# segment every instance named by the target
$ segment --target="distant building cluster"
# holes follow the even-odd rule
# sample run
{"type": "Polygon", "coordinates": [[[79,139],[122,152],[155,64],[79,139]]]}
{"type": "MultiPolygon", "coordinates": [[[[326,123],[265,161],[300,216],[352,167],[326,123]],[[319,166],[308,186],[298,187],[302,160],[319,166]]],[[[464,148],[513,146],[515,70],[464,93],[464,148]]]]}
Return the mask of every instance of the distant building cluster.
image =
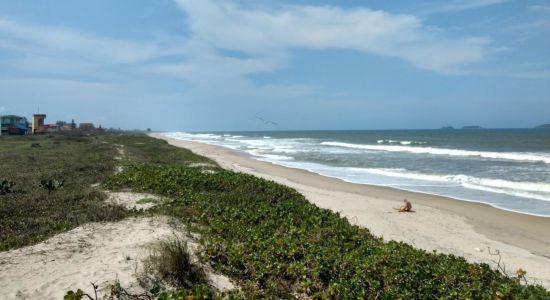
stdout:
{"type": "Polygon", "coordinates": [[[30,122],[25,117],[14,115],[6,115],[0,116],[0,135],[15,135],[38,134],[43,134],[52,132],[69,131],[103,131],[100,124],[97,129],[93,123],[81,123],[77,125],[73,119],[70,123],[63,121],[58,121],[53,124],[45,124],[46,114],[33,114],[30,122]]]}

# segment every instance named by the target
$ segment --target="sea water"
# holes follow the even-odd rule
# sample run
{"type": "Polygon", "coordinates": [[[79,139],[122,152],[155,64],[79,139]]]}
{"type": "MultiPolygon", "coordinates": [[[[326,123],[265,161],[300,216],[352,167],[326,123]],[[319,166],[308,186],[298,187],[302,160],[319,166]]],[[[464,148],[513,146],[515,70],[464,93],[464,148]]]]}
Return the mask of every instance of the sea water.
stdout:
{"type": "Polygon", "coordinates": [[[523,213],[550,217],[550,129],[463,129],[459,130],[393,130],[359,131],[314,131],[220,132],[194,133],[178,132],[164,133],[169,137],[217,145],[248,153],[255,158],[276,164],[305,170],[355,183],[377,185],[450,197],[461,200],[480,202],[502,209],[523,213]]]}

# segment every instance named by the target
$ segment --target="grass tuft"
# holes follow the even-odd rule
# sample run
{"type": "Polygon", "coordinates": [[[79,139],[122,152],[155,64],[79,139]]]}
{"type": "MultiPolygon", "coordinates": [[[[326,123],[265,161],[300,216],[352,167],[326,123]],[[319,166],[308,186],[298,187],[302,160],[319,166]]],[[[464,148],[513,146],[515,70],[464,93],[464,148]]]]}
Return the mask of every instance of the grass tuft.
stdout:
{"type": "Polygon", "coordinates": [[[207,283],[207,279],[206,274],[199,262],[194,260],[188,249],[187,242],[178,237],[162,241],[153,247],[150,256],[144,260],[144,264],[145,272],[164,282],[176,287],[185,289],[190,288],[198,284],[203,284],[207,283]]]}

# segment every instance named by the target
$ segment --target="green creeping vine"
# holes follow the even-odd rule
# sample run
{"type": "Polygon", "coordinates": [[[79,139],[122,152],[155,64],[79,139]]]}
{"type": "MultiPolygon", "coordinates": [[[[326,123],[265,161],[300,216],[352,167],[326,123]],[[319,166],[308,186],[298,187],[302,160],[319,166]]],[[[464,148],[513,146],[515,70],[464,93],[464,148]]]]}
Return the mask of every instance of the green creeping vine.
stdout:
{"type": "Polygon", "coordinates": [[[374,236],[366,229],[352,225],[338,214],[312,205],[303,196],[292,189],[254,176],[222,170],[212,173],[203,172],[198,168],[174,166],[131,165],[122,173],[109,178],[104,186],[111,189],[131,188],[136,191],[147,191],[171,197],[176,200],[155,209],[159,213],[176,216],[200,228],[203,259],[220,272],[237,280],[247,298],[274,298],[284,299],[295,298],[334,299],[550,299],[550,292],[539,286],[523,285],[484,264],[471,264],[461,257],[427,252],[399,242],[386,242],[374,236]]]}

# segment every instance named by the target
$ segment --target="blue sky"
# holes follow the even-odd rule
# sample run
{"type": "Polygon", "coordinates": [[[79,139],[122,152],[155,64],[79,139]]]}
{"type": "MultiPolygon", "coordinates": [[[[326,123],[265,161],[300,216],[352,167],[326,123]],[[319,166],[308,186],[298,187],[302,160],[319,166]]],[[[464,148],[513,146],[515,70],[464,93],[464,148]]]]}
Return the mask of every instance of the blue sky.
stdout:
{"type": "Polygon", "coordinates": [[[115,128],[195,131],[244,130],[389,129],[437,128],[444,126],[480,125],[486,127],[529,127],[550,122],[550,2],[521,0],[383,1],[257,1],[225,0],[109,0],[80,1],[70,0],[0,0],[0,114],[30,115],[38,111],[48,114],[48,122],[74,119],[78,122],[92,122],[115,128]],[[274,121],[277,125],[263,123],[257,117],[274,121]]]}

